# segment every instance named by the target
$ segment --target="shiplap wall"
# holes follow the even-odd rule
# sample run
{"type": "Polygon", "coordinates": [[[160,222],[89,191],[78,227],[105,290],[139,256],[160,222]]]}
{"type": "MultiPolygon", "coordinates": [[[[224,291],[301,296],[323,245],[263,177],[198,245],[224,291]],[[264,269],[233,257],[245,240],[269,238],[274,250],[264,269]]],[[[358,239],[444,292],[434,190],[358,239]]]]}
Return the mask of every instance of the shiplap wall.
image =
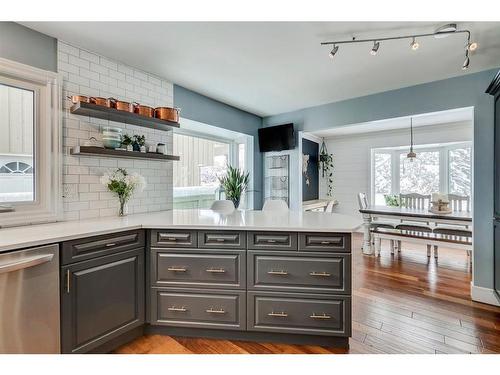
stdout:
{"type": "MultiPolygon", "coordinates": [[[[334,153],[334,170],[333,174],[334,184],[333,195],[340,202],[333,211],[350,215],[359,215],[357,197],[357,192],[366,192],[370,197],[371,171],[371,148],[406,146],[409,144],[409,129],[396,130],[349,135],[325,140],[329,153],[334,153]]],[[[416,145],[466,141],[471,141],[473,137],[473,130],[472,123],[450,123],[444,124],[414,128],[414,137],[416,145]]],[[[326,197],[326,181],[320,178],[320,197],[326,197]]]]}
{"type": "MultiPolygon", "coordinates": [[[[127,134],[145,134],[147,144],[166,143],[169,154],[172,150],[172,133],[70,114],[69,110],[71,103],[65,99],[63,125],[64,130],[63,141],[64,162],[63,179],[65,220],[74,220],[117,215],[118,200],[99,183],[99,178],[105,171],[122,167],[131,172],[138,172],[146,178],[147,186],[144,192],[135,195],[129,204],[129,213],[137,213],[171,209],[173,196],[172,181],[172,162],[108,158],[75,157],[70,155],[70,147],[81,145],[92,136],[99,139],[101,126],[108,125],[122,127],[127,134]]],[[[173,84],[154,75],[63,42],[58,41],[58,71],[63,74],[63,96],[78,94],[90,96],[111,97],[152,106],[173,106],[173,84]]]]}

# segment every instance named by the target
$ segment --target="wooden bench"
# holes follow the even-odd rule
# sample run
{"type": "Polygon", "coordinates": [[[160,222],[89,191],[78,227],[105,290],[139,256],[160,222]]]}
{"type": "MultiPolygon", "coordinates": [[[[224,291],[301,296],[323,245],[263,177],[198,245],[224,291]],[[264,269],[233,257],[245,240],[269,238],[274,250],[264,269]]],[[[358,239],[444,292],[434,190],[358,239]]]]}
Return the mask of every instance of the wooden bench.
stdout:
{"type": "MultiPolygon", "coordinates": [[[[450,248],[458,249],[467,251],[470,256],[470,262],[472,262],[472,236],[461,236],[444,233],[422,232],[424,231],[399,229],[383,228],[380,227],[371,229],[375,244],[375,254],[376,256],[380,255],[381,245],[381,240],[386,239],[394,241],[404,241],[424,244],[428,245],[428,250],[430,245],[443,246],[450,248]]],[[[393,253],[393,247],[391,247],[391,253],[393,253]]]]}

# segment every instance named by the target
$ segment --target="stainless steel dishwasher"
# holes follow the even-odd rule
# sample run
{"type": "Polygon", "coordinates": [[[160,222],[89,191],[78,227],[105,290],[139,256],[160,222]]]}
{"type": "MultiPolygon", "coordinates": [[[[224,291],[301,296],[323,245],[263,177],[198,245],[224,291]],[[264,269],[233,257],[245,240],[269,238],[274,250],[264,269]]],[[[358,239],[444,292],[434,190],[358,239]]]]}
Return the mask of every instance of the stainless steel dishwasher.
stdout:
{"type": "Polygon", "coordinates": [[[6,253],[0,253],[0,353],[60,353],[60,319],[59,286],[59,245],[49,245],[40,247],[6,253]]]}

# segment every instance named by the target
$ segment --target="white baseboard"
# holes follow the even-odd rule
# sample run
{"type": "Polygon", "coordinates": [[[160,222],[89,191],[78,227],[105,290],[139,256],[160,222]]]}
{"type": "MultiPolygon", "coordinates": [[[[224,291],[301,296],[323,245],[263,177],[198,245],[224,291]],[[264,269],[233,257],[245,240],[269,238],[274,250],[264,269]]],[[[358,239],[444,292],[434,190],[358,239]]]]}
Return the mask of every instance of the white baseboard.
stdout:
{"type": "Polygon", "coordinates": [[[471,299],[475,301],[492,305],[500,306],[500,300],[493,289],[476,286],[471,282],[471,299]]]}

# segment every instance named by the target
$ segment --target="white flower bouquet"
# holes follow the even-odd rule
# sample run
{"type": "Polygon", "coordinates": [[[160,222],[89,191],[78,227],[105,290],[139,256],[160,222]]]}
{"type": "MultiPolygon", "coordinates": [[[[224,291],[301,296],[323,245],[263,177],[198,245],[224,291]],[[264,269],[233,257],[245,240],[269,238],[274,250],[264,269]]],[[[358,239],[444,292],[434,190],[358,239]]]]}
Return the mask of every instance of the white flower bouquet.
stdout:
{"type": "Polygon", "coordinates": [[[143,176],[137,173],[128,173],[124,168],[119,168],[114,171],[109,173],[105,173],[100,179],[100,181],[108,190],[117,195],[120,204],[119,211],[119,216],[126,216],[126,204],[133,194],[137,191],[142,191],[146,186],[146,182],[143,176]]]}

